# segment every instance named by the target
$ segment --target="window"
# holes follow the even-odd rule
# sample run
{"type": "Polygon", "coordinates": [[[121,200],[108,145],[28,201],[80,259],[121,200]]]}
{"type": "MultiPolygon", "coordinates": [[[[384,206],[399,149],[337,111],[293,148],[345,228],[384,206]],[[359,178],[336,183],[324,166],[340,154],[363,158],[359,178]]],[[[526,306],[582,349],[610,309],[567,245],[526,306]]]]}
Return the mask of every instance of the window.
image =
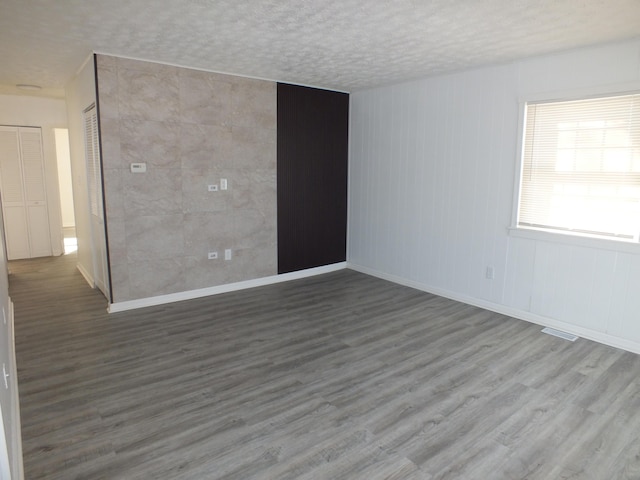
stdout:
{"type": "Polygon", "coordinates": [[[530,228],[639,242],[640,230],[640,93],[562,102],[531,102],[526,105],[525,114],[522,162],[517,224],[518,228],[530,228]]]}

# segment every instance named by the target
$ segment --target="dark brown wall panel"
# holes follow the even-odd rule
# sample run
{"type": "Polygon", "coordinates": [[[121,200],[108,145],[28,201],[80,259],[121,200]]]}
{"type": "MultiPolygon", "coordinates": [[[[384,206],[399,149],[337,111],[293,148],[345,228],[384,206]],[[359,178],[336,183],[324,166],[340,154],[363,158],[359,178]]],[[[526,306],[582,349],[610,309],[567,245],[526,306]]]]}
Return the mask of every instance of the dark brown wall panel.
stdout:
{"type": "Polygon", "coordinates": [[[278,243],[278,274],[345,261],[346,257],[347,200],[348,131],[349,101],[348,94],[278,83],[277,157],[278,243]]]}

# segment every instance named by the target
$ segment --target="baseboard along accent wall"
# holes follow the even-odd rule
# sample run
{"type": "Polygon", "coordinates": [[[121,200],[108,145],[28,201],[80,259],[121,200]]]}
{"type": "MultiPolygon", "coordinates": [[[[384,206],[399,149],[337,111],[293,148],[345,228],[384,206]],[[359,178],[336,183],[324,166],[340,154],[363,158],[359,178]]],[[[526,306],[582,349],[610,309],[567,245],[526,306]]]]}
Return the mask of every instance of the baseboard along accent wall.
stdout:
{"type": "Polygon", "coordinates": [[[108,309],[109,313],[114,313],[152,306],[199,298],[235,291],[289,281],[323,274],[344,269],[346,268],[346,262],[340,262],[334,264],[288,273],[233,283],[212,287],[140,299],[130,301],[120,302],[110,304],[108,309]]]}

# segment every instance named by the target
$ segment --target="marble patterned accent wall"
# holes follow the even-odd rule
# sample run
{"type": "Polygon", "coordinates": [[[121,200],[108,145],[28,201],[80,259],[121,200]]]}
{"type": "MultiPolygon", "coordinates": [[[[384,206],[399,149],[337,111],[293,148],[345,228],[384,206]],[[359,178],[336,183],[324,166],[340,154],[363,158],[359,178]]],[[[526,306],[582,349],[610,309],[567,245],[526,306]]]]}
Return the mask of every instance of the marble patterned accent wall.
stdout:
{"type": "Polygon", "coordinates": [[[276,182],[276,83],[101,55],[96,55],[104,177],[105,201],[113,298],[113,303],[215,286],[277,274],[276,182]],[[208,192],[207,185],[219,183],[222,177],[228,180],[228,191],[208,192]],[[146,162],[147,173],[130,173],[132,162],[146,162]],[[233,260],[224,261],[224,249],[233,250],[233,260]],[[218,252],[218,260],[207,260],[207,253],[214,250],[218,252]]]}

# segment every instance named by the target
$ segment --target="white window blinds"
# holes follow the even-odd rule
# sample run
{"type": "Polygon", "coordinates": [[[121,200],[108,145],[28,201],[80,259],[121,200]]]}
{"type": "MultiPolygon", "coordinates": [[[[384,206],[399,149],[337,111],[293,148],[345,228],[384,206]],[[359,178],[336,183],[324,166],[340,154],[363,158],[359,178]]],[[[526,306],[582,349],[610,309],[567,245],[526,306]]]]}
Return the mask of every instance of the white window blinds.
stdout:
{"type": "Polygon", "coordinates": [[[638,241],[640,232],[640,94],[571,101],[546,103],[528,103],[526,107],[521,183],[518,216],[518,227],[529,227],[638,241]]]}

